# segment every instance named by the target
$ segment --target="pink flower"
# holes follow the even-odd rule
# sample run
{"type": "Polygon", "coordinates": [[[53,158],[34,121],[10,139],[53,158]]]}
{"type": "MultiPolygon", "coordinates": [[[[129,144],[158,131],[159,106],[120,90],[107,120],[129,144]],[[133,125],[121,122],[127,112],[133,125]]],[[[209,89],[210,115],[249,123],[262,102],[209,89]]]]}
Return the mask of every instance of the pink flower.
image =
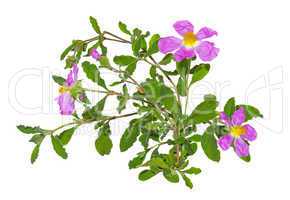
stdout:
{"type": "Polygon", "coordinates": [[[230,118],[223,112],[220,113],[220,121],[224,123],[228,128],[229,129],[229,133],[223,136],[218,140],[218,144],[222,150],[226,150],[230,148],[232,144],[235,150],[235,151],[239,157],[245,157],[249,155],[249,147],[247,142],[245,141],[253,141],[256,139],[257,135],[256,131],[252,126],[248,124],[242,125],[244,122],[246,117],[245,112],[243,107],[241,107],[237,110],[236,110],[230,118]]]}
{"type": "Polygon", "coordinates": [[[172,52],[174,52],[174,56],[175,60],[179,62],[184,59],[188,59],[196,56],[197,53],[201,60],[206,61],[210,61],[214,59],[219,53],[219,49],[215,47],[214,43],[208,41],[204,41],[204,39],[217,35],[217,32],[207,27],[203,27],[196,33],[194,33],[194,27],[190,22],[186,20],[178,21],[172,25],[176,31],[184,38],[182,39],[172,36],[161,38],[158,42],[159,51],[165,54],[172,52]]]}
{"type": "Polygon", "coordinates": [[[65,85],[59,88],[60,95],[56,98],[56,100],[59,105],[60,110],[60,114],[65,115],[71,115],[74,113],[75,109],[75,101],[73,97],[71,96],[70,91],[70,90],[74,85],[77,81],[78,73],[78,68],[76,64],[73,64],[73,68],[72,69],[68,75],[66,80],[65,85]]]}
{"type": "Polygon", "coordinates": [[[101,56],[101,55],[97,50],[96,48],[93,48],[90,53],[90,56],[95,59],[98,60],[100,60],[101,56]]]}

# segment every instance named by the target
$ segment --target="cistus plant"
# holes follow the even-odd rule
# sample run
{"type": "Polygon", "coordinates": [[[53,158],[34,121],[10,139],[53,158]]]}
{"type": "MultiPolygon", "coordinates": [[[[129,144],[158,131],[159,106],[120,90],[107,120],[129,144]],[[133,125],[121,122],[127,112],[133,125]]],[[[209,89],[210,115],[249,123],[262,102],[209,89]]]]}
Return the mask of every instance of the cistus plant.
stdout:
{"type": "Polygon", "coordinates": [[[31,157],[31,163],[35,162],[39,154],[40,146],[45,138],[50,138],[53,150],[63,159],[67,159],[68,155],[65,148],[78,128],[85,124],[93,124],[96,133],[95,145],[96,151],[102,156],[109,155],[113,147],[110,124],[114,120],[128,117],[130,121],[120,139],[119,146],[120,151],[124,152],[138,143],[142,146],[142,151],[138,152],[128,163],[130,169],[142,169],[138,177],[140,181],[145,181],[161,173],[169,182],[178,183],[181,177],[189,188],[194,187],[189,176],[199,174],[201,169],[190,164],[190,158],[201,148],[209,160],[218,162],[220,158],[220,150],[227,150],[231,148],[236,152],[237,156],[246,162],[250,162],[249,144],[257,138],[256,130],[247,122],[253,118],[262,116],[258,109],[250,105],[236,104],[235,99],[231,98],[227,101],[222,111],[218,111],[218,102],[214,94],[206,94],[201,102],[190,111],[188,107],[190,88],[207,75],[211,67],[209,62],[218,56],[219,50],[210,40],[217,36],[217,32],[206,26],[195,32],[192,24],[186,20],[178,21],[172,25],[180,37],[169,36],[165,37],[140,30],[139,28],[129,29],[126,24],[119,22],[119,28],[124,36],[120,36],[101,29],[95,18],[90,17],[90,22],[97,35],[87,40],[73,40],[60,56],[61,60],[65,60],[65,67],[69,72],[66,78],[54,75],[53,79],[59,86],[59,96],[55,98],[60,110],[60,114],[70,118],[71,122],[52,129],[45,129],[38,126],[34,127],[21,125],[16,126],[21,132],[32,136],[29,141],[35,144],[31,157]],[[124,55],[117,55],[112,58],[108,56],[107,42],[115,42],[132,48],[124,55]],[[117,98],[116,115],[109,116],[103,113],[108,98],[117,98]],[[135,78],[140,63],[147,66],[149,73],[144,73],[144,81],[140,81],[135,78]],[[108,82],[103,79],[101,72],[107,70],[118,75],[115,81],[108,82]],[[94,85],[90,88],[83,87],[82,80],[77,79],[81,70],[94,85]],[[91,104],[88,93],[103,97],[95,104],[91,104]],[[128,112],[128,104],[133,105],[134,112],[128,112]],[[84,109],[76,110],[75,104],[81,104],[84,109]],[[132,87],[134,92],[129,92],[128,85],[132,87]],[[161,53],[158,57],[162,59],[156,59],[157,53],[161,53]]]}

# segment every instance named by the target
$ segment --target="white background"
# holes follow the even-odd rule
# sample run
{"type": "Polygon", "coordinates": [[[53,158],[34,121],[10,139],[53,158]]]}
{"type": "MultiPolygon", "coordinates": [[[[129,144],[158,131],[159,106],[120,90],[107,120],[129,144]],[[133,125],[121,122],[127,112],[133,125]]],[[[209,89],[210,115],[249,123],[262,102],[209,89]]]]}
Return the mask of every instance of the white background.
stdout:
{"type": "MultiPolygon", "coordinates": [[[[190,1],[181,0],[175,1],[131,1],[127,0],[117,1],[108,0],[104,1],[54,1],[11,0],[0,3],[1,98],[0,171],[0,199],[141,199],[208,199],[215,198],[227,200],[232,199],[289,199],[290,162],[290,136],[288,126],[287,107],[289,90],[287,92],[290,44],[289,7],[286,0],[264,1],[243,0],[243,1],[210,0],[190,1]],[[126,22],[131,27],[137,27],[164,35],[175,35],[172,25],[176,20],[187,19],[195,24],[196,29],[205,25],[213,28],[220,33],[214,40],[222,51],[214,62],[211,72],[195,93],[215,93],[223,104],[230,96],[236,96],[238,102],[256,105],[263,111],[265,118],[252,123],[258,131],[258,140],[251,145],[252,162],[248,164],[239,160],[233,152],[223,152],[221,163],[210,162],[200,151],[192,161],[192,165],[203,168],[203,174],[193,177],[194,189],[190,191],[183,183],[177,184],[168,183],[160,175],[145,183],[137,181],[138,170],[129,171],[127,164],[132,155],[140,149],[137,144],[127,153],[120,153],[118,149],[119,136],[126,126],[126,119],[122,124],[115,123],[113,132],[114,148],[111,156],[101,157],[94,150],[94,139],[96,135],[91,128],[81,129],[68,146],[69,160],[62,160],[54,153],[48,140],[41,147],[40,156],[35,165],[31,165],[29,159],[33,144],[28,142],[28,138],[18,132],[14,126],[21,123],[41,126],[47,128],[53,128],[70,119],[60,117],[57,113],[57,107],[53,99],[57,94],[57,86],[47,79],[51,73],[65,74],[63,63],[59,61],[59,56],[64,47],[74,38],[85,39],[94,35],[88,20],[89,15],[96,16],[103,28],[118,33],[117,24],[119,20],[126,22]]],[[[112,48],[110,55],[125,53],[129,48],[108,44],[112,48]]],[[[146,71],[146,66],[138,67],[138,75],[142,77],[146,71]]],[[[190,103],[192,109],[195,100],[193,96],[190,103]]]]}

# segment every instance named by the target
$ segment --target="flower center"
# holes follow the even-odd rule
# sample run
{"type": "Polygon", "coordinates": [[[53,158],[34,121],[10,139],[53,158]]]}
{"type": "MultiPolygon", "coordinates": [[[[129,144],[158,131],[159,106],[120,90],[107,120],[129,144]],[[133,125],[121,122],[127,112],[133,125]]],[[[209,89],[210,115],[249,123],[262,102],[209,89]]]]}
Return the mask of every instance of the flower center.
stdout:
{"type": "Polygon", "coordinates": [[[59,93],[63,94],[63,93],[71,91],[70,90],[70,88],[63,86],[62,85],[59,89],[59,93]]]}
{"type": "Polygon", "coordinates": [[[232,126],[230,131],[232,136],[236,137],[240,137],[241,135],[245,134],[245,128],[241,126],[232,126]]]}
{"type": "Polygon", "coordinates": [[[192,32],[188,32],[184,34],[183,37],[183,45],[187,47],[193,47],[196,43],[198,41],[194,33],[192,32]]]}

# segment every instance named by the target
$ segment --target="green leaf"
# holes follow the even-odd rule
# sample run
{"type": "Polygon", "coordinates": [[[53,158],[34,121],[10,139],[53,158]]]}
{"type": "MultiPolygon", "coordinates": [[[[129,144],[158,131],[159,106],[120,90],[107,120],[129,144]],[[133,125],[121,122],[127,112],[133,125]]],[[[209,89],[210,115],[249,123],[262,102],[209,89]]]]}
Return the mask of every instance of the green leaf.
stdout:
{"type": "Polygon", "coordinates": [[[122,55],[118,56],[115,56],[113,60],[115,64],[122,66],[127,66],[131,64],[135,63],[139,60],[138,59],[132,56],[126,55],[122,55]]]}
{"type": "Polygon", "coordinates": [[[99,154],[103,156],[105,155],[109,155],[113,146],[112,140],[111,140],[109,136],[110,136],[111,132],[110,133],[110,128],[108,124],[107,124],[101,128],[99,133],[99,137],[96,139],[95,144],[96,149],[99,154]]]}
{"type": "Polygon", "coordinates": [[[159,52],[158,44],[159,38],[160,40],[160,36],[159,34],[156,34],[152,35],[152,36],[149,42],[149,47],[147,51],[147,55],[151,55],[156,53],[159,52]]]}
{"type": "Polygon", "coordinates": [[[191,63],[191,60],[189,59],[184,59],[184,60],[180,62],[176,62],[176,69],[180,75],[181,77],[185,79],[187,74],[189,71],[191,63]]]}
{"type": "Polygon", "coordinates": [[[58,137],[61,142],[63,145],[67,145],[71,139],[71,138],[74,133],[76,129],[76,127],[72,127],[72,128],[65,130],[61,133],[60,134],[58,137]]]}
{"type": "Polygon", "coordinates": [[[36,160],[38,158],[40,146],[39,144],[35,146],[31,154],[31,164],[33,164],[36,160]]]}
{"type": "Polygon", "coordinates": [[[164,169],[163,172],[163,176],[170,182],[174,183],[178,183],[179,181],[179,177],[177,173],[172,169],[164,169]]]}
{"type": "Polygon", "coordinates": [[[149,163],[151,165],[149,166],[154,166],[159,167],[163,169],[168,169],[169,167],[164,161],[162,158],[158,157],[155,157],[151,159],[149,163]]]}
{"type": "Polygon", "coordinates": [[[35,134],[37,135],[33,135],[31,139],[30,138],[29,142],[32,142],[36,144],[37,146],[37,144],[41,144],[43,140],[45,137],[45,135],[43,134],[35,134]]]}
{"type": "Polygon", "coordinates": [[[128,164],[129,168],[130,169],[137,168],[142,164],[145,159],[147,152],[145,151],[143,152],[138,153],[136,157],[135,157],[131,160],[130,160],[128,164]]]}
{"type": "Polygon", "coordinates": [[[194,123],[203,123],[208,121],[216,117],[218,113],[215,111],[218,105],[218,102],[214,100],[206,100],[204,101],[198,105],[197,106],[193,111],[190,116],[194,123]]]}
{"type": "Polygon", "coordinates": [[[64,84],[66,80],[67,79],[62,78],[64,77],[53,75],[52,77],[54,81],[55,82],[60,85],[63,86],[61,85],[65,85],[64,84]]]}
{"type": "Polygon", "coordinates": [[[166,65],[170,63],[173,59],[173,55],[171,54],[166,54],[163,58],[159,63],[161,65],[166,65]]]}
{"type": "Polygon", "coordinates": [[[206,155],[210,160],[218,162],[220,159],[220,150],[219,152],[216,139],[213,134],[207,131],[203,134],[201,142],[201,145],[203,150],[206,155]]]}
{"type": "Polygon", "coordinates": [[[224,107],[224,111],[227,116],[230,117],[231,117],[235,110],[235,98],[233,97],[229,99],[226,103],[224,107]]]}
{"type": "Polygon", "coordinates": [[[130,35],[132,35],[130,31],[127,29],[127,25],[120,21],[118,25],[120,30],[124,33],[130,35]]]}
{"type": "Polygon", "coordinates": [[[177,85],[177,90],[180,96],[186,96],[187,91],[186,87],[187,87],[186,85],[186,81],[181,77],[179,77],[177,85]]]}
{"type": "Polygon", "coordinates": [[[138,179],[141,181],[145,181],[151,178],[157,174],[157,173],[151,170],[143,170],[143,171],[139,173],[138,179]]]}
{"type": "Polygon", "coordinates": [[[263,116],[259,110],[255,107],[250,105],[240,105],[236,106],[238,107],[242,106],[245,110],[246,116],[246,121],[250,120],[256,117],[260,117],[262,118],[263,116]]]}
{"type": "Polygon", "coordinates": [[[86,61],[82,63],[82,66],[85,73],[88,78],[92,81],[96,83],[100,86],[106,89],[107,89],[104,79],[101,78],[100,73],[97,67],[95,66],[97,65],[91,64],[87,61],[86,61]]]}
{"type": "Polygon", "coordinates": [[[118,113],[121,113],[126,107],[127,101],[129,100],[129,96],[128,89],[126,85],[123,85],[123,94],[124,95],[120,96],[117,97],[119,101],[119,104],[117,108],[118,113]]]}
{"type": "Polygon", "coordinates": [[[202,136],[198,134],[196,134],[192,136],[188,139],[189,141],[200,142],[202,137],[202,136]]]}
{"type": "Polygon", "coordinates": [[[45,132],[45,130],[40,128],[39,126],[35,127],[20,125],[17,126],[17,127],[19,131],[21,131],[23,133],[28,134],[43,133],[45,132]]]}
{"type": "Polygon", "coordinates": [[[192,182],[189,177],[188,177],[183,173],[181,173],[182,178],[184,181],[187,187],[189,187],[191,190],[193,187],[193,186],[192,182]]]}
{"type": "Polygon", "coordinates": [[[51,140],[53,147],[54,151],[61,157],[64,159],[67,159],[68,155],[67,155],[66,151],[61,142],[58,138],[52,135],[51,136],[51,140]]]}
{"type": "Polygon", "coordinates": [[[201,173],[201,169],[200,168],[192,167],[188,169],[183,171],[185,173],[189,174],[193,174],[197,175],[197,174],[201,173]]]}
{"type": "Polygon", "coordinates": [[[123,152],[127,150],[136,142],[137,138],[139,135],[140,134],[139,125],[140,124],[138,120],[136,119],[135,119],[131,121],[129,126],[125,131],[121,138],[119,146],[120,147],[120,151],[123,152]]]}
{"type": "Polygon", "coordinates": [[[101,34],[101,31],[97,21],[94,17],[90,16],[90,18],[89,19],[92,26],[96,33],[101,34]]]}
{"type": "Polygon", "coordinates": [[[197,65],[193,68],[191,72],[192,72],[193,75],[192,76],[191,84],[192,84],[204,78],[208,73],[210,69],[210,65],[208,64],[201,64],[197,65]]]}
{"type": "Polygon", "coordinates": [[[62,60],[67,56],[70,51],[72,51],[75,45],[73,43],[67,47],[62,53],[60,57],[60,60],[62,60]]]}

